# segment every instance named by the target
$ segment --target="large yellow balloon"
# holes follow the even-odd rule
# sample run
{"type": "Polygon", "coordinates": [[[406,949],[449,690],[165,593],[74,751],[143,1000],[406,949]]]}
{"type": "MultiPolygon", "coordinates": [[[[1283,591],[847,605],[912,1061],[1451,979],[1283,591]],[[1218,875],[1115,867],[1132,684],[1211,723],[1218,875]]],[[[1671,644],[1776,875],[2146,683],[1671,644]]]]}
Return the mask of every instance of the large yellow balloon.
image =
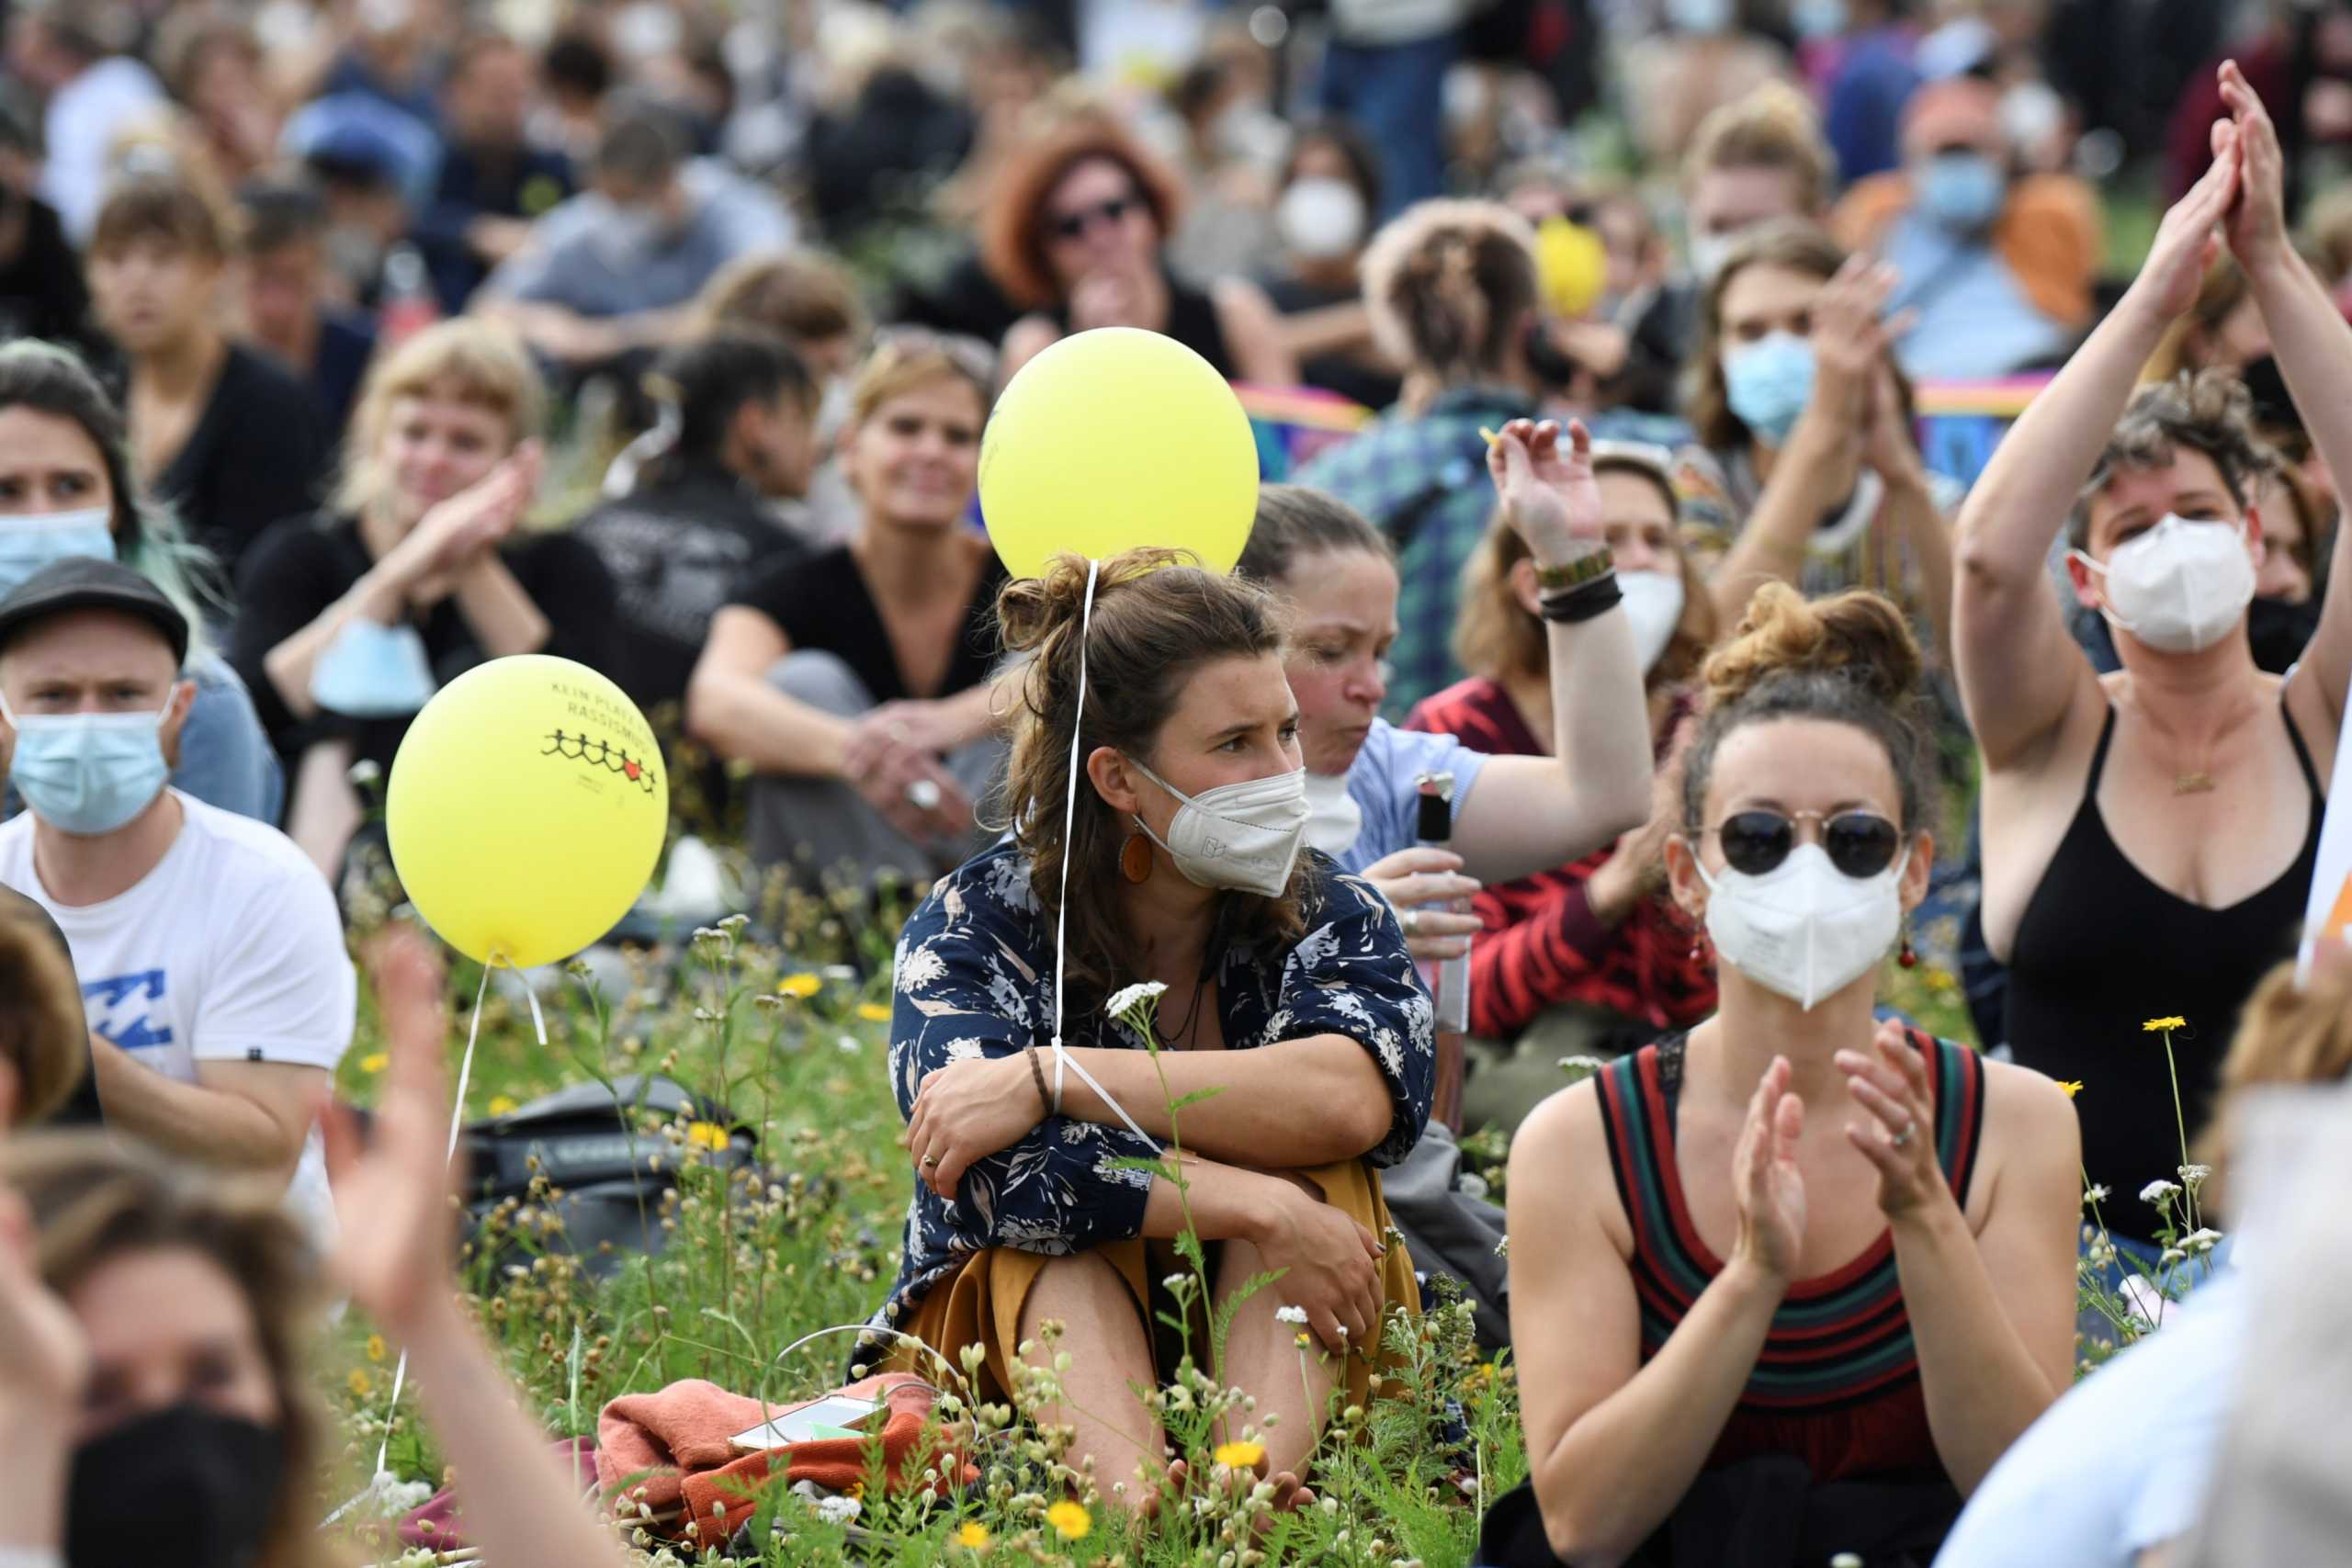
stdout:
{"type": "Polygon", "coordinates": [[[1212,570],[1227,571],[1238,560],[1255,517],[1259,468],[1255,441],[1246,412],[1221,376],[1198,354],[1170,337],[1134,328],[1104,328],[1071,334],[1043,351],[1016,375],[998,400],[984,435],[978,471],[979,494],[990,538],[1013,577],[1040,576],[1052,557],[1065,552],[1102,559],[1139,546],[1190,549],[1212,570]]]}
{"type": "Polygon", "coordinates": [[[479,961],[527,968],[567,958],[605,935],[642,894],[658,859],[667,823],[667,774],[654,737],[639,710],[612,681],[583,665],[549,655],[495,659],[467,671],[436,694],[413,721],[395,757],[387,790],[387,827],[394,868],[418,913],[452,946],[479,961]]]}

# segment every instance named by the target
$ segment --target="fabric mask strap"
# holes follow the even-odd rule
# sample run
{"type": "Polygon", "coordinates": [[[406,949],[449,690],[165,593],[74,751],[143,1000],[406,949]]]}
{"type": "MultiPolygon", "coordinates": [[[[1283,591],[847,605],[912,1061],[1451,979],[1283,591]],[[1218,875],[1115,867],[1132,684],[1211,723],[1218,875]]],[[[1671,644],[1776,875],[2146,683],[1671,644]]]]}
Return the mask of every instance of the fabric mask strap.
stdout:
{"type": "Polygon", "coordinates": [[[1086,651],[1100,562],[1090,558],[1086,590],[1082,607],[1078,687],[1066,798],[1064,841],[1057,916],[1053,1034],[1050,1046],[1055,1063],[1054,1101],[1060,1102],[1065,1071],[1075,1071],[1082,1081],[1116,1113],[1128,1129],[1159,1153],[1163,1149],[1082,1066],[1069,1056],[1062,1041],[1067,941],[1068,886],[1071,856],[1067,852],[1074,827],[1075,801],[1079,784],[1087,679],[1086,651]]]}

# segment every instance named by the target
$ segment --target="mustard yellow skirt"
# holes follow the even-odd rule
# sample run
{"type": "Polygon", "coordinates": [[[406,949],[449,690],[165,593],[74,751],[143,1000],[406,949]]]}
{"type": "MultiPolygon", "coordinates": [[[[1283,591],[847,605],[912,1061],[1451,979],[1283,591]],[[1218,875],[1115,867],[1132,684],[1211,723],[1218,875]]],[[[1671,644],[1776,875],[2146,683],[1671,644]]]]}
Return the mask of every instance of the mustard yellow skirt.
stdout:
{"type": "MultiPolygon", "coordinates": [[[[903,1329],[960,1367],[963,1348],[979,1344],[986,1357],[978,1393],[984,1400],[1008,1403],[1026,1296],[1051,1257],[1002,1247],[980,1252],[926,1294],[903,1329]]],[[[1175,1312],[1174,1299],[1159,1282],[1182,1266],[1171,1241],[1137,1238],[1102,1245],[1094,1251],[1125,1280],[1148,1334],[1158,1326],[1157,1314],[1175,1312]]],[[[1295,1172],[1322,1190],[1324,1200],[1379,1235],[1385,1236],[1390,1222],[1375,1171],[1359,1159],[1295,1172]]],[[[1420,1299],[1411,1259],[1403,1247],[1391,1244],[1380,1268],[1386,1303],[1417,1316],[1420,1299]]],[[[1348,1403],[1365,1404],[1376,1368],[1363,1356],[1348,1358],[1348,1403]]],[[[1207,1335],[1206,1305],[1196,1299],[1192,1304],[1192,1343],[1202,1360],[1207,1335]]],[[[921,1371],[920,1360],[910,1351],[900,1351],[883,1365],[921,1371]]],[[[1175,1370],[1168,1347],[1159,1347],[1158,1371],[1163,1380],[1175,1370]]]]}

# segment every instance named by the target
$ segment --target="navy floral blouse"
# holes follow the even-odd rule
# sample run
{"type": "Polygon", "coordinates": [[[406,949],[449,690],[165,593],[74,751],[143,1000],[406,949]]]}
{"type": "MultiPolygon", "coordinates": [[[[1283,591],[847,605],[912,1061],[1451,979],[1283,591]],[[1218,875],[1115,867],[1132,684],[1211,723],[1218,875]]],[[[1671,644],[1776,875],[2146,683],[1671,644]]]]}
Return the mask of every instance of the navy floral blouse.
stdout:
{"type": "MultiPolygon", "coordinates": [[[[1304,906],[1307,934],[1294,944],[1233,945],[1220,957],[1215,981],[1225,1040],[1236,1050],[1328,1033],[1356,1039],[1375,1057],[1389,1089],[1394,1111],[1388,1136],[1366,1156],[1377,1168],[1399,1162],[1419,1141],[1429,1116],[1434,1073],[1433,1011],[1390,905],[1374,889],[1311,852],[1314,867],[1304,906]]],[[[1053,1029],[1054,929],[1032,891],[1028,860],[1009,841],[978,856],[944,879],[910,919],[897,949],[890,1069],[901,1115],[910,1116],[917,1089],[928,1072],[963,1059],[997,1057],[1049,1042],[1053,1029]]],[[[979,1251],[1002,1246],[1057,1257],[1140,1235],[1152,1175],[1114,1165],[1123,1157],[1153,1158],[1158,1151],[1122,1125],[1050,1116],[1012,1146],[972,1165],[952,1204],[918,1181],[907,1217],[899,1277],[872,1325],[899,1328],[927,1292],[979,1251]]],[[[1115,1019],[1065,1018],[1066,1046],[1144,1049],[1142,1039],[1115,1019]]]]}

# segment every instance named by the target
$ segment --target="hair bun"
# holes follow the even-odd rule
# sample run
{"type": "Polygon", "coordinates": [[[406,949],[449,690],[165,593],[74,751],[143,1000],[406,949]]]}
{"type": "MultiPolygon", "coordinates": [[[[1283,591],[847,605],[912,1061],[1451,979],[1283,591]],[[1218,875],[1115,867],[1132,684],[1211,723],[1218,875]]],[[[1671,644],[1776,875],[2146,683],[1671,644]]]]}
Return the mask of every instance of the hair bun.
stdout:
{"type": "Polygon", "coordinates": [[[1807,601],[1787,583],[1774,581],[1760,587],[1751,599],[1733,637],[1710,656],[1702,671],[1709,706],[1727,706],[1771,677],[1782,674],[1835,674],[1851,681],[1876,700],[1897,710],[1914,697],[1922,675],[1921,651],[1900,611],[1884,597],[1867,590],[1850,590],[1816,601],[1807,601]]]}

